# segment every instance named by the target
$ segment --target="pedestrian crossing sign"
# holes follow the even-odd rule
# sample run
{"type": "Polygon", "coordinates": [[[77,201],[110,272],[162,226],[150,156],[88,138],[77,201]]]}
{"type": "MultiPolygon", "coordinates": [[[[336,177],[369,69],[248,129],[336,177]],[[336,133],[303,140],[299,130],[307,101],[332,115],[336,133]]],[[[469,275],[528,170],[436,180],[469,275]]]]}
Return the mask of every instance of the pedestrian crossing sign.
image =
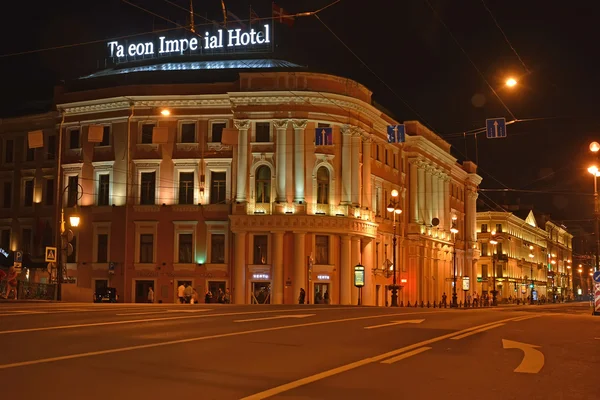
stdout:
{"type": "Polygon", "coordinates": [[[57,251],[56,247],[46,247],[45,250],[45,262],[56,262],[56,251],[57,251]]]}

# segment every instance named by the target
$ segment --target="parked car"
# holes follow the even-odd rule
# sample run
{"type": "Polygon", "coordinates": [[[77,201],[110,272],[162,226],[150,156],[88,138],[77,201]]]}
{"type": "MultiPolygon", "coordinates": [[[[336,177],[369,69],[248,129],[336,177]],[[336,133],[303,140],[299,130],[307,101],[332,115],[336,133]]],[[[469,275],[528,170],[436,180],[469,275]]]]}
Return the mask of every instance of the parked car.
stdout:
{"type": "Polygon", "coordinates": [[[96,303],[115,303],[118,301],[118,297],[116,288],[109,287],[107,288],[101,289],[94,293],[94,297],[93,301],[96,303]]]}

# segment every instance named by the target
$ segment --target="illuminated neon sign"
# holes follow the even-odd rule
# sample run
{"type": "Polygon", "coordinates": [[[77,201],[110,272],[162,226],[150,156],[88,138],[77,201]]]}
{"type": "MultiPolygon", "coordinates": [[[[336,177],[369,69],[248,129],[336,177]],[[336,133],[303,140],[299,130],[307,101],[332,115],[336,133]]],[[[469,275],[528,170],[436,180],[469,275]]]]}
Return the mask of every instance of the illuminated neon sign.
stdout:
{"type": "Polygon", "coordinates": [[[264,24],[262,30],[256,30],[252,28],[248,31],[242,31],[242,29],[217,30],[216,34],[212,35],[207,31],[203,37],[168,39],[164,36],[160,36],[157,41],[152,41],[126,44],[115,41],[108,42],[107,45],[109,50],[110,56],[116,58],[135,57],[182,54],[191,52],[195,52],[201,49],[217,50],[231,48],[231,49],[250,46],[270,44],[271,40],[270,28],[269,24],[264,24]]]}

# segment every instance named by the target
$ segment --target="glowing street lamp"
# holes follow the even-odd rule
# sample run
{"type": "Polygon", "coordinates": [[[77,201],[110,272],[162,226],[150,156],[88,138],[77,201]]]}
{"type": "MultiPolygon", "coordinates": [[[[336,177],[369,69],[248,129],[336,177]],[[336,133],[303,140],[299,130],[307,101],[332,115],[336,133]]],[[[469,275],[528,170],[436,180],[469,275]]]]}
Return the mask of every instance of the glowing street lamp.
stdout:
{"type": "Polygon", "coordinates": [[[397,246],[396,223],[396,216],[399,216],[402,212],[400,201],[398,198],[399,193],[395,188],[391,192],[392,200],[391,198],[390,203],[387,207],[387,211],[393,214],[393,280],[391,302],[391,307],[398,307],[398,293],[397,278],[396,271],[397,259],[396,250],[397,246]]]}
{"type": "Polygon", "coordinates": [[[514,78],[510,77],[512,78],[508,78],[505,83],[507,87],[512,87],[516,86],[517,82],[514,78]]]}
{"type": "Polygon", "coordinates": [[[162,109],[160,113],[161,113],[161,115],[165,116],[169,116],[171,114],[170,110],[165,108],[166,109],[162,109]]]}
{"type": "Polygon", "coordinates": [[[591,152],[595,153],[599,151],[600,151],[600,143],[593,141],[595,142],[590,143],[589,148],[591,152]]]}
{"type": "Polygon", "coordinates": [[[451,306],[455,308],[458,307],[456,287],[457,285],[457,278],[456,255],[456,235],[459,231],[457,228],[457,217],[453,215],[452,220],[452,225],[450,230],[454,237],[453,256],[453,283],[452,302],[451,306]]]}

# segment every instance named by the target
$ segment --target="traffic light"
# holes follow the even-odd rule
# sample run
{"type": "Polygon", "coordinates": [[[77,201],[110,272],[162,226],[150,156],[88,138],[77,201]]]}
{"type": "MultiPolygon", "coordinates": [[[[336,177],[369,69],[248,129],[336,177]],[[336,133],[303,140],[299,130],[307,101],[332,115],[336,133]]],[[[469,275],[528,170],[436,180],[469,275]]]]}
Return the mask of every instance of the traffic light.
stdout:
{"type": "Polygon", "coordinates": [[[534,288],[534,284],[533,283],[529,285],[532,290],[534,288]]]}

